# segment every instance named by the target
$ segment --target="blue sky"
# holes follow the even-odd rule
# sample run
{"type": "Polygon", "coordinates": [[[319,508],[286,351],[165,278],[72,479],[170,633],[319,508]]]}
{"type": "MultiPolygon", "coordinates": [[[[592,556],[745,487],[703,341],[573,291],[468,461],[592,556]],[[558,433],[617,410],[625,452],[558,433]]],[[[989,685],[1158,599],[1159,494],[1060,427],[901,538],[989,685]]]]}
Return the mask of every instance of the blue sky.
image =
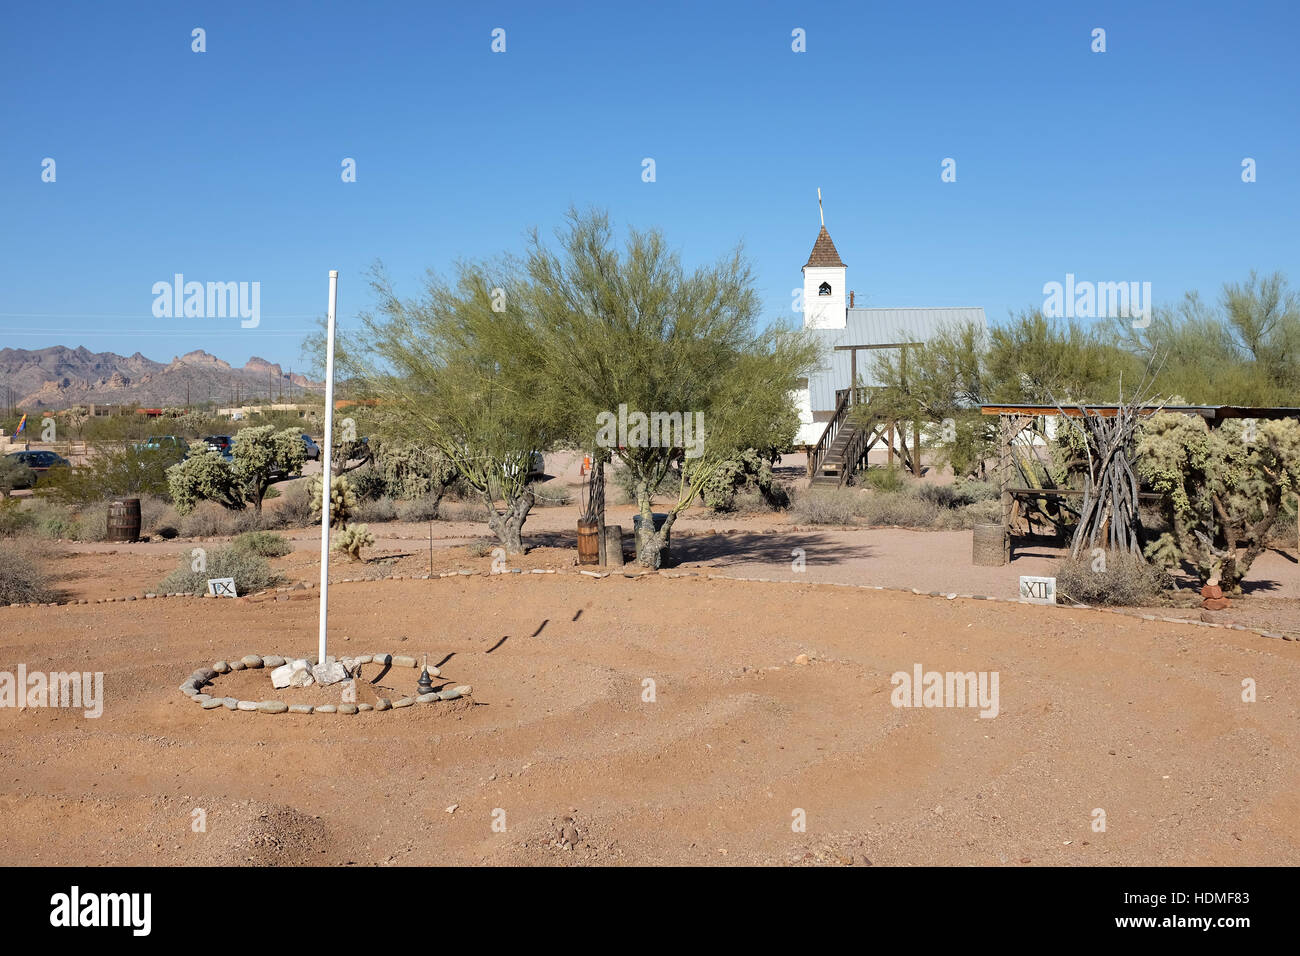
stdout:
{"type": "Polygon", "coordinates": [[[860,305],[984,307],[991,321],[1042,302],[1042,285],[1072,272],[1081,279],[1150,281],[1158,305],[1196,288],[1209,297],[1253,269],[1285,271],[1300,286],[1300,60],[1294,54],[1300,7],[1293,3],[843,3],[425,3],[65,3],[9,5],[0,44],[0,347],[84,346],[164,360],[200,347],[238,365],[252,355],[299,367],[302,334],[325,309],[328,269],[340,269],[340,322],[370,303],[361,275],[378,258],[412,295],[425,269],[521,248],[529,226],[550,233],[571,204],[605,206],[620,224],[659,225],[689,263],[717,257],[743,240],[769,317],[792,319],[791,296],[818,229],[816,187],[860,305]],[[180,271],[188,280],[261,282],[261,325],[244,330],[237,319],[154,318],[152,285],[180,271]],[[1258,182],[1241,182],[1242,158],[1256,159],[1258,182]],[[357,183],[340,181],[344,157],[357,160],[357,183]],[[207,52],[191,52],[192,28],[206,29],[207,52]],[[941,161],[956,159],[957,182],[940,182],[941,161]],[[491,30],[506,29],[506,53],[491,52],[491,30]],[[1090,51],[1095,27],[1106,29],[1106,53],[1090,51]],[[793,29],[806,30],[807,53],[791,51],[793,29]],[[56,182],[41,182],[43,158],[56,160],[56,182]],[[641,181],[644,157],[656,160],[656,182],[641,181]]]}

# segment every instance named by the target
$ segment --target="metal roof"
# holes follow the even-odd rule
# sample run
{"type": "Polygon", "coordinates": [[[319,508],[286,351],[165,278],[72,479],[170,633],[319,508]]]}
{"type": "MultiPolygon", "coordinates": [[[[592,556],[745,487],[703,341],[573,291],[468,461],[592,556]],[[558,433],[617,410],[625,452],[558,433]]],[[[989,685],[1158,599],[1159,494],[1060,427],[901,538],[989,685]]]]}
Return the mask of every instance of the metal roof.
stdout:
{"type": "MultiPolygon", "coordinates": [[[[835,391],[851,386],[851,357],[845,346],[875,346],[912,342],[926,342],[943,328],[974,323],[987,332],[987,322],[983,308],[851,308],[846,310],[847,320],[845,329],[810,329],[826,349],[825,366],[809,373],[809,395],[813,411],[834,411],[836,404],[835,391]]],[[[871,352],[858,352],[858,377],[865,386],[879,385],[872,374],[874,362],[871,352]]]]}
{"type": "MultiPolygon", "coordinates": [[[[1232,418],[1273,420],[1291,418],[1300,418],[1300,407],[1264,407],[1217,405],[1144,405],[1139,410],[1148,415],[1159,411],[1196,415],[1211,421],[1218,422],[1232,418]]],[[[1054,405],[1010,403],[990,403],[979,406],[983,415],[998,415],[1007,414],[1036,416],[1064,414],[1068,417],[1082,417],[1078,404],[1065,404],[1059,408],[1054,405]]],[[[1114,417],[1120,405],[1086,404],[1081,407],[1102,417],[1114,417]]]]}

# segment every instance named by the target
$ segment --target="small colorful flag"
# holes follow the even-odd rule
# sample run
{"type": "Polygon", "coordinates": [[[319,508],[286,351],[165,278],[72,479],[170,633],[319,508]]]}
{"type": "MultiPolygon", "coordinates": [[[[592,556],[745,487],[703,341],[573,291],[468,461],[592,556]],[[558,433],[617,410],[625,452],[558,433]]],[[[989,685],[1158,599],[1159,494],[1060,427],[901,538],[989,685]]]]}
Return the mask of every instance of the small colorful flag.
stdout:
{"type": "Polygon", "coordinates": [[[27,417],[26,413],[21,418],[17,428],[15,432],[15,436],[22,433],[24,431],[27,417]]]}

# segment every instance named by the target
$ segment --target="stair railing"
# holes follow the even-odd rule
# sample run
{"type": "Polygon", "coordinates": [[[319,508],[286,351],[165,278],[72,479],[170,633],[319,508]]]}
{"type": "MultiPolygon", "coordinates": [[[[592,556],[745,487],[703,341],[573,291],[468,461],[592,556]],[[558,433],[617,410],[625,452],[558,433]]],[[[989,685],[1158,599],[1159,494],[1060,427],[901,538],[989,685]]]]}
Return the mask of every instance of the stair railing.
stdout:
{"type": "Polygon", "coordinates": [[[860,461],[865,455],[869,440],[872,436],[873,428],[863,426],[857,429],[846,444],[843,451],[843,466],[840,470],[838,477],[840,486],[843,487],[857,467],[860,461]]]}
{"type": "Polygon", "coordinates": [[[819,474],[831,446],[841,426],[847,418],[852,405],[851,398],[853,391],[846,389],[837,393],[838,400],[836,408],[821,437],[812,452],[811,461],[811,474],[814,478],[819,474]]]}

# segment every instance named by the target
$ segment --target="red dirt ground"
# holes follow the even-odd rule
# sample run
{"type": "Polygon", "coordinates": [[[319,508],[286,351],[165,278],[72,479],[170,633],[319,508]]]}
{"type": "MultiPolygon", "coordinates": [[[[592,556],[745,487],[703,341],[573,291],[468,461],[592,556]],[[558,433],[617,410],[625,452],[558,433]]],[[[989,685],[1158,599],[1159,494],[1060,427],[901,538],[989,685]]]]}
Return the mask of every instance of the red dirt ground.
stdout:
{"type": "MultiPolygon", "coordinates": [[[[332,560],[331,653],[428,655],[443,683],[473,685],[471,699],[347,716],[203,711],[177,689],[194,668],[252,653],[312,654],[316,639],[316,592],[279,590],[239,600],[142,598],[201,541],[50,546],[50,567],[62,599],[117,602],[0,610],[0,670],[102,670],[107,699],[97,720],[72,710],[0,708],[0,860],[25,863],[166,865],[647,864],[904,865],[927,864],[1300,864],[1300,760],[1295,749],[1300,643],[1088,610],[1050,608],[834,586],[860,584],[1014,598],[1019,575],[1050,573],[1060,551],[1028,548],[1005,568],[972,567],[970,532],[796,528],[781,514],[726,519],[690,511],[676,525],[672,548],[681,565],[666,574],[594,578],[577,574],[573,507],[538,507],[524,530],[531,552],[507,560],[507,569],[559,573],[487,575],[493,559],[464,547],[487,538],[483,523],[440,521],[430,525],[383,524],[366,563],[332,560]],[[936,671],[997,671],[1001,713],[988,720],[969,708],[894,708],[890,676],[918,665],[936,671]],[[706,574],[781,579],[770,583],[707,579],[706,574]],[[1255,683],[1258,701],[1242,702],[1244,680],[1255,683]],[[196,809],[206,812],[206,832],[191,829],[196,809]],[[475,573],[420,581],[429,571],[475,573]],[[806,832],[791,829],[797,810],[807,815],[806,832]],[[1106,830],[1093,830],[1095,810],[1105,810],[1106,830]],[[791,567],[795,549],[804,551],[805,571],[791,567]]],[[[1292,552],[1271,551],[1256,561],[1246,597],[1215,618],[1300,637],[1300,568],[1292,552]]],[[[321,704],[337,690],[274,691],[262,669],[218,678],[214,694],[321,704]]],[[[318,533],[290,531],[296,551],[271,563],[288,583],[318,579],[318,533]]],[[[358,692],[359,701],[414,692],[415,671],[395,668],[358,692]]],[[[606,520],[631,530],[632,508],[612,505],[606,520]]],[[[576,462],[562,462],[560,484],[573,485],[576,462]]],[[[1154,614],[1200,618],[1200,611],[1164,608],[1154,614]]]]}
{"type": "MultiPolygon", "coordinates": [[[[1294,864],[1300,861],[1300,763],[1295,748],[1300,645],[1237,632],[1144,621],[1101,612],[957,600],[802,583],[750,583],[690,577],[593,578],[567,573],[338,583],[331,604],[332,652],[429,654],[447,682],[473,684],[473,699],[383,713],[297,716],[201,710],[176,689],[193,668],[251,653],[308,653],[315,649],[314,601],[180,599],[0,610],[0,669],[103,670],[107,689],[102,718],[56,709],[0,710],[0,856],[11,862],[159,864],[897,864],[1294,864]],[[890,674],[920,663],[926,670],[999,672],[1001,712],[989,720],[968,709],[901,709],[891,706],[890,674]],[[1258,702],[1240,700],[1245,677],[1258,685],[1258,702]],[[191,832],[194,809],[207,811],[206,833],[191,832]],[[1090,828],[1097,808],[1107,812],[1105,833],[1090,828]],[[807,832],[792,831],[792,813],[806,812],[807,832]],[[655,683],[655,702],[642,700],[647,677],[655,683]],[[567,827],[572,850],[556,843],[567,827]]],[[[90,594],[126,586],[103,578],[104,554],[70,557],[63,585],[90,594]]],[[[293,701],[260,671],[219,678],[214,693],[243,692],[293,701]]],[[[161,554],[113,561],[142,582],[173,564],[161,554]]]]}

